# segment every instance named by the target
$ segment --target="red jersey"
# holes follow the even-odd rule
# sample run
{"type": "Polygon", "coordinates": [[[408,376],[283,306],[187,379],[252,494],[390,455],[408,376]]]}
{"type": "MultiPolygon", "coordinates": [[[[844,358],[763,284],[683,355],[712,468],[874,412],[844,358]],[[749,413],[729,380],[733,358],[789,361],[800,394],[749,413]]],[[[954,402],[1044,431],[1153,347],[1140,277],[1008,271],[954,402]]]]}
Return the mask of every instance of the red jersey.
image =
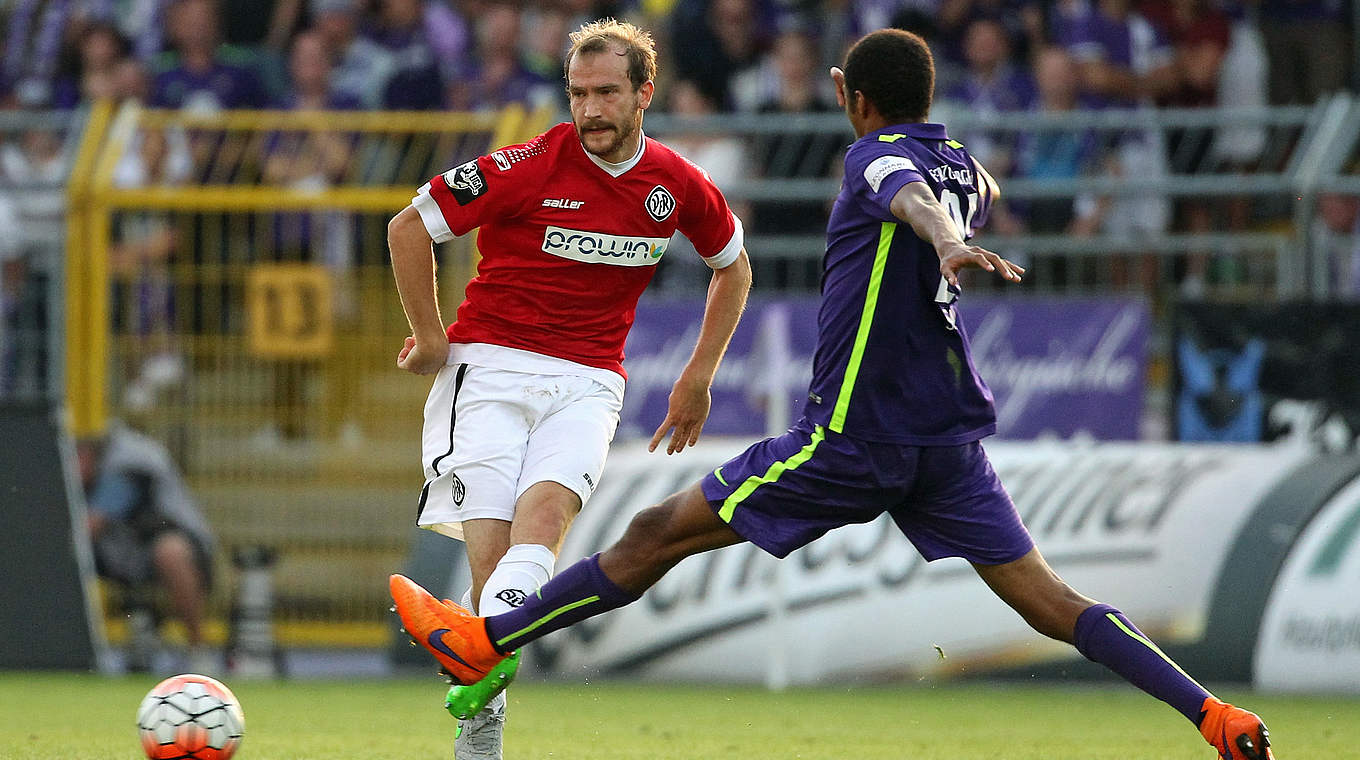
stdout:
{"type": "Polygon", "coordinates": [[[434,241],[443,242],[480,226],[477,242],[482,258],[447,335],[452,343],[484,343],[525,350],[627,375],[622,367],[626,337],[634,319],[636,305],[675,231],[683,233],[713,269],[725,268],[741,254],[743,228],[705,172],[662,144],[644,136],[637,155],[623,164],[610,164],[584,151],[572,123],[561,123],[527,143],[498,150],[433,178],[413,201],[434,241]]]}

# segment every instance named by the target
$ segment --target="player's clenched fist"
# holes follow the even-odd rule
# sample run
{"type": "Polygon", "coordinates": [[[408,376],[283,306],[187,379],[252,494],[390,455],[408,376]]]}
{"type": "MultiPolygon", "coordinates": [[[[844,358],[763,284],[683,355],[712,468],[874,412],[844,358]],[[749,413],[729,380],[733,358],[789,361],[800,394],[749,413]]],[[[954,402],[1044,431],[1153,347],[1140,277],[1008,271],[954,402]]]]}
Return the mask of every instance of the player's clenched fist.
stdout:
{"type": "Polygon", "coordinates": [[[449,351],[449,343],[443,339],[435,341],[418,343],[414,337],[407,336],[397,358],[397,366],[402,369],[415,374],[424,375],[437,373],[446,363],[449,351]]]}

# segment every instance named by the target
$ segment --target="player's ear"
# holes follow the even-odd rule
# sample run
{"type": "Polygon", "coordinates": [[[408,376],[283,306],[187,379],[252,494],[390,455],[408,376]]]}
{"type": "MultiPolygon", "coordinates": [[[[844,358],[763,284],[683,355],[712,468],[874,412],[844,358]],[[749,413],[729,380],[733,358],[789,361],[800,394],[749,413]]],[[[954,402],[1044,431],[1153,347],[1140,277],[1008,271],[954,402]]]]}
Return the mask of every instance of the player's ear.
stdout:
{"type": "Polygon", "coordinates": [[[832,66],[830,70],[830,75],[835,85],[836,96],[839,107],[843,109],[846,104],[846,94],[844,88],[845,83],[843,71],[840,68],[832,66]]]}
{"type": "Polygon", "coordinates": [[[650,79],[639,86],[638,90],[639,104],[639,108],[644,109],[648,109],[654,93],[655,87],[654,83],[650,79]]]}

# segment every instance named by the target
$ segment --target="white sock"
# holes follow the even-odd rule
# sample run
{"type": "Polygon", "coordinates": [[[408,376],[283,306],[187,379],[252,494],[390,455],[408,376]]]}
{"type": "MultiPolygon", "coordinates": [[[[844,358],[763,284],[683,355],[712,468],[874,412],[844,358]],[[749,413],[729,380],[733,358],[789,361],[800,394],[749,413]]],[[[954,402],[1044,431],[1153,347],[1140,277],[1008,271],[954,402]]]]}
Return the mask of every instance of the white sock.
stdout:
{"type": "Polygon", "coordinates": [[[527,596],[535,592],[552,577],[556,556],[547,546],[534,544],[512,545],[499,562],[483,587],[478,608],[478,615],[489,617],[507,612],[522,605],[527,596]]]}

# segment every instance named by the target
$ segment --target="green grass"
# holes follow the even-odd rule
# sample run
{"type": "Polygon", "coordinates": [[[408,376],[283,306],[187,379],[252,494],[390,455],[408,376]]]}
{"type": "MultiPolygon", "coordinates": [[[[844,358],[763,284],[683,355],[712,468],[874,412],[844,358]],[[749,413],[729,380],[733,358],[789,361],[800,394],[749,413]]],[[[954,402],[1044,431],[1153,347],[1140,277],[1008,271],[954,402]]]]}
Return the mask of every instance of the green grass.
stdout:
{"type": "MultiPolygon", "coordinates": [[[[627,759],[734,758],[741,760],[824,758],[939,760],[1214,760],[1192,726],[1168,708],[1129,687],[1048,687],[982,684],[798,689],[776,694],[753,688],[645,685],[607,682],[568,684],[517,684],[512,690],[506,760],[552,758],[627,759]]],[[[439,708],[443,690],[434,678],[420,680],[232,682],[247,717],[246,736],[237,758],[245,760],[399,760],[451,758],[453,720],[439,708]]],[[[135,760],[140,757],[133,722],[138,701],[156,679],[0,673],[0,760],[135,760]]],[[[1360,725],[1360,700],[1352,698],[1260,696],[1225,690],[1220,696],[1251,706],[1269,720],[1279,760],[1352,757],[1360,725]]]]}

